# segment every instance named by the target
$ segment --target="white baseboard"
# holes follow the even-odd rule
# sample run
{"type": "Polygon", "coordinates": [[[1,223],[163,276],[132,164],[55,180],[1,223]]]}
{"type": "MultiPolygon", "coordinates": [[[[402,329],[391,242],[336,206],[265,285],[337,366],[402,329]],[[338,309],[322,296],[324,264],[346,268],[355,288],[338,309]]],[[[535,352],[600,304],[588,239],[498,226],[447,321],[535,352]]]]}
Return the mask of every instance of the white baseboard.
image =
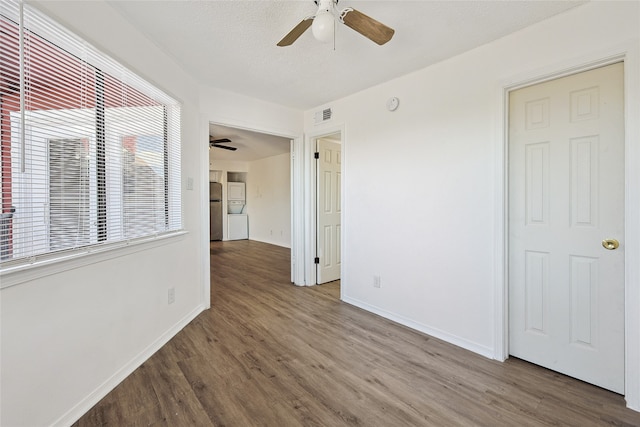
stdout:
{"type": "Polygon", "coordinates": [[[290,249],[292,245],[288,245],[280,241],[274,241],[267,239],[257,238],[250,236],[249,235],[249,240],[251,240],[269,244],[276,246],[278,246],[290,249]]]}
{"type": "Polygon", "coordinates": [[[390,320],[418,331],[460,347],[493,360],[494,352],[492,348],[480,345],[476,343],[428,326],[402,316],[347,296],[343,296],[342,301],[390,320]]]}
{"type": "Polygon", "coordinates": [[[51,425],[55,426],[68,426],[73,424],[140,366],[179,332],[187,325],[198,315],[206,309],[204,304],[198,306],[184,317],[136,356],[116,372],[108,379],[87,396],[79,402],[51,425]]]}

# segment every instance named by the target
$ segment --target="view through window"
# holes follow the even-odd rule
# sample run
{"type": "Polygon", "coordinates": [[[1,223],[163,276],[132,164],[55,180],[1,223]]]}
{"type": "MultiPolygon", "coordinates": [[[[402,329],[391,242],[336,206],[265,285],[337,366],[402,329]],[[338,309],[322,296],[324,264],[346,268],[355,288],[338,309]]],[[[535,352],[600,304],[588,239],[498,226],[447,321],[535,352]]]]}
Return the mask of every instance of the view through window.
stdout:
{"type": "Polygon", "coordinates": [[[0,176],[1,180],[0,261],[3,266],[36,262],[40,258],[64,251],[84,251],[92,247],[172,232],[181,229],[180,158],[180,104],[38,12],[17,0],[3,0],[0,10],[0,176]]]}

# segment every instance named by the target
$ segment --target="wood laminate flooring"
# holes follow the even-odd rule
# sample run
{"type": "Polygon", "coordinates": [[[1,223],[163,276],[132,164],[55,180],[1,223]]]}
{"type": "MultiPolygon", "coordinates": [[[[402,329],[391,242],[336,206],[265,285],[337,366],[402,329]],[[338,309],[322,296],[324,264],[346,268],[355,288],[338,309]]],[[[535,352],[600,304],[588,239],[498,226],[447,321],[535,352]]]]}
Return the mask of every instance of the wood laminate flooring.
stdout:
{"type": "Polygon", "coordinates": [[[211,243],[212,309],[202,313],[160,350],[81,418],[74,426],[384,426],[640,426],[640,413],[625,409],[624,397],[514,358],[502,364],[402,326],[339,301],[339,281],[315,287],[295,287],[290,282],[290,253],[288,249],[252,241],[211,243]]]}

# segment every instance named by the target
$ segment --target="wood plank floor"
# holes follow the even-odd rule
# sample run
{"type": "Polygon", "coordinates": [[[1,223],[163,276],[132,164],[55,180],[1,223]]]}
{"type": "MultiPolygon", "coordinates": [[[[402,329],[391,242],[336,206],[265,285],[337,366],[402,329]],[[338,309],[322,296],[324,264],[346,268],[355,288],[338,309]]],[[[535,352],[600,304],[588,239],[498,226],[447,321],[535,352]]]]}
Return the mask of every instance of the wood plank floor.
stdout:
{"type": "Polygon", "coordinates": [[[212,309],[200,315],[166,345],[78,421],[74,426],[383,426],[640,426],[640,414],[627,409],[621,396],[516,359],[502,363],[491,360],[396,324],[339,301],[339,282],[305,288],[290,285],[289,250],[253,241],[211,243],[212,309]]]}

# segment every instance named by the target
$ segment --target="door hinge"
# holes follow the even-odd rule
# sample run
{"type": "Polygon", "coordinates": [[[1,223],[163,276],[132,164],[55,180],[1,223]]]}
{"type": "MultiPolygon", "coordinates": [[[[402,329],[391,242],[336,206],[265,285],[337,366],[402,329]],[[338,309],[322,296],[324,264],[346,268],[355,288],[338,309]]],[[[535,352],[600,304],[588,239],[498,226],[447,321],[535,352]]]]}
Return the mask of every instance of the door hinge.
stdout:
{"type": "Polygon", "coordinates": [[[319,257],[315,257],[314,262],[314,264],[319,264],[320,260],[319,257]]]}
{"type": "Polygon", "coordinates": [[[314,158],[317,159],[319,159],[319,152],[315,152],[314,154],[314,158]]]}

